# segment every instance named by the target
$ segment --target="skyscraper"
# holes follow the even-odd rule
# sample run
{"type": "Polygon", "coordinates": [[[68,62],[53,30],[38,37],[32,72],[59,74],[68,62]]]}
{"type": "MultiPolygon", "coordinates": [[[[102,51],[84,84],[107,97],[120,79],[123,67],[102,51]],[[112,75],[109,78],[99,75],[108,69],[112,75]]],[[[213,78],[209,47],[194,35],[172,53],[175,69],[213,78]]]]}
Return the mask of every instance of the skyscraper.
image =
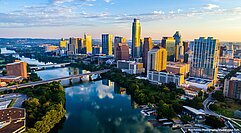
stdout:
{"type": "Polygon", "coordinates": [[[182,38],[180,33],[178,32],[180,31],[176,31],[176,32],[173,36],[175,40],[175,61],[178,61],[182,59],[183,61],[184,57],[184,48],[182,38]]]}
{"type": "Polygon", "coordinates": [[[172,37],[163,37],[162,42],[162,47],[165,48],[166,48],[168,56],[167,54],[167,60],[170,61],[175,61],[176,53],[176,43],[174,38],[172,37]]]}
{"type": "Polygon", "coordinates": [[[113,39],[112,41],[112,35],[110,34],[102,34],[102,53],[108,55],[112,55],[113,50],[112,52],[112,47],[113,41],[112,43],[113,39]]]}
{"type": "Polygon", "coordinates": [[[144,38],[143,53],[143,67],[145,68],[145,72],[147,72],[147,63],[148,55],[148,51],[152,49],[153,46],[152,39],[151,37],[147,37],[149,38],[144,38]]]}
{"type": "Polygon", "coordinates": [[[148,53],[148,60],[147,67],[147,71],[161,71],[166,70],[167,60],[167,51],[166,49],[159,46],[154,46],[148,53]]]}
{"type": "Polygon", "coordinates": [[[68,55],[72,55],[76,54],[76,47],[78,44],[78,42],[76,38],[71,37],[69,40],[68,49],[68,55]]]}
{"type": "Polygon", "coordinates": [[[114,42],[114,54],[116,59],[116,49],[119,43],[126,43],[126,39],[124,37],[116,36],[115,35],[114,42]]]}
{"type": "Polygon", "coordinates": [[[63,38],[62,37],[59,43],[60,48],[65,49],[67,48],[67,40],[66,40],[63,38]]]}
{"type": "Polygon", "coordinates": [[[116,60],[127,60],[128,62],[129,58],[129,48],[127,43],[119,43],[116,49],[116,60]]]}
{"type": "Polygon", "coordinates": [[[134,21],[132,27],[132,49],[131,47],[132,52],[131,55],[132,53],[132,58],[139,58],[140,56],[140,39],[141,31],[140,20],[138,19],[134,19],[134,21]]]}
{"type": "Polygon", "coordinates": [[[86,49],[86,53],[92,53],[92,37],[90,35],[84,34],[84,45],[86,49]]]}
{"type": "Polygon", "coordinates": [[[77,49],[77,53],[81,54],[79,53],[83,54],[86,54],[84,42],[84,39],[82,38],[77,38],[78,45],[77,49]]]}
{"type": "Polygon", "coordinates": [[[207,39],[203,37],[198,38],[200,39],[195,39],[192,45],[193,55],[192,56],[190,68],[190,76],[195,77],[201,78],[208,79],[213,81],[213,84],[215,84],[217,80],[218,68],[218,60],[219,54],[218,50],[219,42],[217,39],[213,39],[213,37],[208,37],[207,39]]]}

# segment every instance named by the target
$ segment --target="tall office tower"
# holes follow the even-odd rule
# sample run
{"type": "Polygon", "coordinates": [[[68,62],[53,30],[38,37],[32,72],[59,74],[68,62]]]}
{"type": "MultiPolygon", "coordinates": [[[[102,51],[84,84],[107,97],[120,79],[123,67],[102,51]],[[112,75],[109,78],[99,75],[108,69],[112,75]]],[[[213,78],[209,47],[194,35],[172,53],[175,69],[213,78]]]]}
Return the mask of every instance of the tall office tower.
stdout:
{"type": "Polygon", "coordinates": [[[147,66],[148,52],[149,51],[152,49],[153,45],[152,38],[150,37],[146,38],[144,38],[143,53],[143,67],[145,68],[145,72],[147,72],[147,66]]]}
{"type": "Polygon", "coordinates": [[[93,45],[92,52],[93,55],[101,54],[102,52],[102,47],[101,47],[98,45],[94,46],[93,45]]]}
{"type": "Polygon", "coordinates": [[[134,21],[132,27],[132,44],[131,51],[133,52],[131,52],[133,60],[135,58],[139,58],[140,56],[140,44],[141,46],[140,42],[141,44],[140,39],[141,31],[140,20],[138,19],[134,19],[134,21]]]}
{"type": "Polygon", "coordinates": [[[166,48],[168,56],[167,54],[167,60],[170,61],[176,61],[175,56],[176,58],[176,52],[175,54],[176,50],[176,44],[175,46],[176,43],[174,38],[172,37],[163,37],[162,42],[162,47],[165,48],[166,48]]]}
{"type": "Polygon", "coordinates": [[[17,60],[13,63],[10,63],[6,65],[6,67],[7,75],[12,76],[20,76],[26,79],[28,78],[27,71],[27,63],[22,61],[17,60]]]}
{"type": "Polygon", "coordinates": [[[130,57],[129,52],[129,47],[127,43],[119,43],[116,49],[116,60],[124,60],[128,61],[129,59],[129,55],[130,57]]]}
{"type": "Polygon", "coordinates": [[[102,34],[102,53],[108,55],[112,55],[112,51],[113,53],[112,48],[112,43],[113,39],[112,41],[112,35],[110,34],[102,34]]]}
{"type": "Polygon", "coordinates": [[[62,37],[59,43],[60,48],[65,49],[67,48],[67,40],[66,40],[63,38],[62,37]]]}
{"type": "Polygon", "coordinates": [[[184,48],[181,35],[178,30],[177,32],[176,30],[176,32],[173,36],[175,40],[175,61],[179,61],[180,59],[184,58],[184,48]]]}
{"type": "Polygon", "coordinates": [[[218,68],[218,61],[219,53],[218,48],[219,42],[217,39],[213,39],[213,37],[208,37],[207,39],[203,37],[198,38],[200,39],[195,39],[192,45],[193,53],[191,62],[190,67],[190,76],[195,77],[201,78],[208,79],[213,81],[213,84],[215,84],[217,80],[218,68]]]}
{"type": "Polygon", "coordinates": [[[188,52],[189,48],[189,42],[185,41],[183,41],[184,51],[185,53],[188,52]]]}
{"type": "Polygon", "coordinates": [[[166,70],[167,60],[167,51],[166,49],[159,46],[154,46],[148,53],[147,69],[147,71],[161,71],[166,70]]]}
{"type": "Polygon", "coordinates": [[[126,43],[126,39],[124,37],[116,36],[115,35],[114,42],[114,55],[116,59],[116,49],[119,43],[126,43]]]}
{"type": "Polygon", "coordinates": [[[72,55],[76,54],[76,47],[78,44],[78,42],[76,38],[71,37],[69,40],[68,49],[68,54],[70,55],[72,55]]]}
{"type": "Polygon", "coordinates": [[[92,53],[92,37],[90,35],[86,34],[84,34],[84,44],[86,51],[87,55],[89,53],[92,53]]]}
{"type": "Polygon", "coordinates": [[[81,54],[79,53],[83,54],[86,54],[84,42],[84,39],[82,38],[77,38],[77,45],[78,43],[77,47],[78,45],[77,49],[77,53],[81,54]]]}
{"type": "Polygon", "coordinates": [[[227,49],[226,44],[225,46],[221,46],[218,48],[220,48],[219,52],[220,50],[219,54],[221,55],[219,55],[220,57],[224,56],[224,54],[227,49]]]}
{"type": "Polygon", "coordinates": [[[143,51],[144,43],[144,39],[140,39],[140,57],[143,57],[143,51]]]}

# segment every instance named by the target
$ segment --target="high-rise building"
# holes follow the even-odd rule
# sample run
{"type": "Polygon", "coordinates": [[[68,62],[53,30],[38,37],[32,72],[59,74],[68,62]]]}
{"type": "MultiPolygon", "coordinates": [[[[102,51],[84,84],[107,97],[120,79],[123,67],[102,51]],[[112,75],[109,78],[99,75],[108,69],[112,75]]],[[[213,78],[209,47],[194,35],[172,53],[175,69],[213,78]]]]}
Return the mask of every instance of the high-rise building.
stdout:
{"type": "Polygon", "coordinates": [[[87,55],[89,53],[92,53],[92,37],[90,35],[86,34],[84,34],[84,44],[86,51],[87,55]]]}
{"type": "Polygon", "coordinates": [[[116,59],[116,49],[119,43],[126,43],[126,39],[124,37],[116,36],[115,35],[114,42],[114,54],[116,59]]]}
{"type": "Polygon", "coordinates": [[[144,39],[140,39],[140,57],[143,57],[143,51],[144,43],[144,39]]]}
{"type": "Polygon", "coordinates": [[[79,53],[83,54],[86,54],[86,50],[85,52],[86,48],[85,50],[84,39],[82,38],[77,38],[77,47],[78,45],[77,49],[77,53],[81,54],[79,53]]]}
{"type": "Polygon", "coordinates": [[[108,55],[112,55],[113,50],[112,52],[112,47],[113,41],[112,43],[113,39],[112,41],[112,35],[110,34],[102,34],[102,53],[108,55]]]}
{"type": "Polygon", "coordinates": [[[116,49],[116,60],[127,60],[128,62],[129,58],[129,48],[127,43],[119,43],[116,49]]]}
{"type": "Polygon", "coordinates": [[[154,46],[148,53],[148,60],[147,67],[147,71],[161,71],[166,70],[167,60],[167,51],[166,49],[159,46],[154,46]]]}
{"type": "Polygon", "coordinates": [[[67,45],[68,41],[63,38],[62,37],[59,43],[60,48],[65,49],[67,48],[67,45]]]}
{"type": "Polygon", "coordinates": [[[188,52],[189,48],[189,42],[185,41],[183,41],[184,51],[185,53],[188,52]]]}
{"type": "Polygon", "coordinates": [[[173,37],[175,40],[175,61],[185,60],[184,59],[184,48],[182,38],[180,33],[179,32],[178,30],[173,36],[173,37]]]}
{"type": "Polygon", "coordinates": [[[98,44],[97,46],[93,46],[92,51],[93,56],[94,55],[101,54],[102,52],[102,46],[101,48],[98,44]]]}
{"type": "Polygon", "coordinates": [[[145,72],[147,72],[147,63],[148,55],[148,51],[152,49],[153,45],[152,38],[150,37],[146,38],[144,38],[143,53],[143,67],[145,68],[145,72]]]}
{"type": "Polygon", "coordinates": [[[71,37],[69,40],[68,49],[68,55],[72,55],[76,54],[76,46],[78,46],[78,43],[77,38],[75,38],[71,37]]]}
{"type": "Polygon", "coordinates": [[[215,84],[217,80],[218,68],[218,59],[219,55],[218,48],[219,42],[217,39],[213,39],[213,37],[203,38],[205,37],[200,37],[199,39],[195,39],[192,45],[191,44],[193,52],[193,53],[190,66],[190,76],[195,77],[207,79],[214,81],[211,83],[215,84]]]}
{"type": "Polygon", "coordinates": [[[134,21],[132,27],[132,45],[131,50],[132,58],[139,58],[141,54],[140,53],[140,47],[141,43],[140,41],[141,29],[140,20],[138,19],[134,19],[134,21]]]}
{"type": "Polygon", "coordinates": [[[167,54],[167,60],[170,61],[176,61],[175,57],[176,59],[176,51],[177,51],[175,39],[172,37],[163,37],[162,42],[162,47],[166,49],[167,51],[168,56],[167,54]]]}
{"type": "Polygon", "coordinates": [[[22,61],[17,61],[19,60],[15,61],[14,63],[7,64],[6,67],[7,75],[12,76],[20,76],[24,78],[28,78],[27,71],[27,63],[22,61]]]}

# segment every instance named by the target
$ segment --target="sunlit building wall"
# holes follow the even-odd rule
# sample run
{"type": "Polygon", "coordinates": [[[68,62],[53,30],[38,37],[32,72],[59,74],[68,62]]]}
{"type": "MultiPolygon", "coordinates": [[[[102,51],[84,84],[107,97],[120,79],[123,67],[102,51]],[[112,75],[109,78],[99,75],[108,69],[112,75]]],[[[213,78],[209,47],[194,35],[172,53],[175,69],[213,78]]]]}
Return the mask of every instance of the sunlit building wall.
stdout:
{"type": "Polygon", "coordinates": [[[90,35],[86,34],[84,34],[84,44],[86,48],[86,53],[92,53],[92,37],[90,35]]]}
{"type": "Polygon", "coordinates": [[[112,55],[113,50],[112,52],[113,41],[112,43],[113,40],[111,39],[113,39],[111,34],[102,34],[102,53],[108,55],[112,55]]]}
{"type": "Polygon", "coordinates": [[[163,37],[162,42],[162,47],[164,47],[167,51],[167,60],[170,61],[177,61],[175,60],[177,48],[176,46],[175,39],[172,37],[163,37]]]}
{"type": "Polygon", "coordinates": [[[141,37],[140,39],[141,32],[141,28],[140,21],[139,19],[134,19],[134,21],[132,27],[132,45],[131,50],[132,58],[139,58],[141,54],[140,53],[141,50],[140,49],[141,41],[140,43],[141,39],[140,41],[141,37]]]}
{"type": "Polygon", "coordinates": [[[148,54],[147,69],[147,71],[161,71],[166,70],[167,60],[167,53],[166,49],[163,48],[159,46],[156,46],[152,48],[153,49],[149,51],[148,54]]]}

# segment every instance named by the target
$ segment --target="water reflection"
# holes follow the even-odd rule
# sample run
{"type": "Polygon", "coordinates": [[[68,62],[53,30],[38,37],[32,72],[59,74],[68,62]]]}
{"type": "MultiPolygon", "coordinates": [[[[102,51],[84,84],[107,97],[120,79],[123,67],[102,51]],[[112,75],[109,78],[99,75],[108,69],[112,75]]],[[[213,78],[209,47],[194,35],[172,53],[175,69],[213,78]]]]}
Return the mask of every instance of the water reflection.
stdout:
{"type": "Polygon", "coordinates": [[[93,133],[131,133],[129,132],[138,133],[159,133],[162,131],[170,131],[170,128],[161,128],[163,129],[153,127],[151,123],[148,122],[146,118],[141,115],[139,109],[132,109],[131,106],[131,100],[130,102],[131,97],[127,95],[119,95],[121,89],[114,89],[115,83],[108,80],[104,80],[100,81],[92,82],[78,85],[66,88],[65,87],[66,95],[67,104],[66,102],[67,118],[64,124],[64,128],[58,132],[63,133],[69,133],[67,132],[76,133],[84,132],[93,133]],[[118,90],[119,94],[114,92],[118,90]]]}

